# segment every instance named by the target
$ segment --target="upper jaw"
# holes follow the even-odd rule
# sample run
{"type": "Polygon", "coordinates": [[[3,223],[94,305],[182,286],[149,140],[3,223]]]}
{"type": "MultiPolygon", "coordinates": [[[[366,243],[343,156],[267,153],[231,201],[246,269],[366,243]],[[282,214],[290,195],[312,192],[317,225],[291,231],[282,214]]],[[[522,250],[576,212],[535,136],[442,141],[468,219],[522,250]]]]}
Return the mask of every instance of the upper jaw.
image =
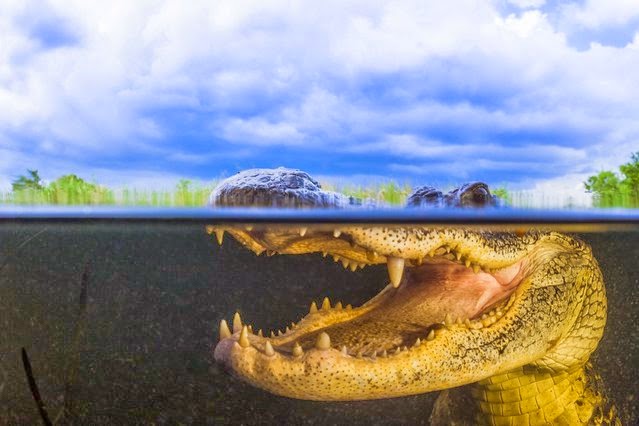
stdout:
{"type": "MultiPolygon", "coordinates": [[[[492,247],[494,240],[485,238],[482,233],[462,231],[455,229],[432,229],[421,227],[402,227],[390,228],[378,226],[374,227],[345,226],[337,227],[317,226],[311,229],[307,227],[275,226],[262,227],[248,226],[207,227],[207,233],[216,235],[218,242],[222,244],[224,233],[228,233],[258,255],[264,253],[268,255],[281,254],[301,254],[317,252],[330,257],[352,271],[373,264],[387,264],[390,283],[395,287],[400,286],[405,266],[417,266],[438,258],[443,258],[463,265],[477,273],[481,271],[491,273],[520,261],[530,250],[533,245],[525,239],[518,239],[519,244],[515,245],[516,249],[501,253],[492,247]]],[[[502,234],[511,238],[512,234],[502,234]]]]}

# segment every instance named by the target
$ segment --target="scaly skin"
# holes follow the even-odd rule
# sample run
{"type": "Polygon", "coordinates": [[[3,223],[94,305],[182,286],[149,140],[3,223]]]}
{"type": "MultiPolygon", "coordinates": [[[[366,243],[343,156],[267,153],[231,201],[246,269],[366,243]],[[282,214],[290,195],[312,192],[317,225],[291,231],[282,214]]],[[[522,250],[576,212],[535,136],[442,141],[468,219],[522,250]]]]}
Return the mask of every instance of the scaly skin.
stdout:
{"type": "Polygon", "coordinates": [[[352,269],[373,264],[388,263],[391,284],[359,308],[332,306],[327,298],[319,309],[313,304],[308,315],[287,332],[268,338],[253,334],[236,313],[232,333],[224,320],[220,327],[220,341],[215,349],[215,359],[245,381],[279,395],[310,400],[351,400],[385,398],[442,390],[431,418],[432,424],[619,424],[616,414],[600,391],[600,381],[587,362],[602,336],[606,317],[606,297],[601,273],[588,245],[581,241],[555,232],[530,232],[520,235],[465,229],[412,227],[342,226],[335,230],[318,227],[295,229],[283,226],[235,227],[208,227],[221,240],[224,230],[256,253],[299,254],[325,252],[352,269]]]}

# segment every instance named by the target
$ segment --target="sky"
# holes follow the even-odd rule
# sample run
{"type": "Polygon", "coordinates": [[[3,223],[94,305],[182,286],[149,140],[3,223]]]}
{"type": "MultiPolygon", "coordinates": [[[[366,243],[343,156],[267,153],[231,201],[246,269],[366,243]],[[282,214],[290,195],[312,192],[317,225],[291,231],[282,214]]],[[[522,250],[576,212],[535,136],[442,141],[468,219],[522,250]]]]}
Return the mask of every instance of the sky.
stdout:
{"type": "Polygon", "coordinates": [[[547,0],[321,1],[219,0],[213,1],[113,1],[105,2],[0,0],[0,189],[10,188],[10,182],[28,169],[36,169],[48,181],[68,172],[111,186],[170,187],[181,178],[205,181],[231,175],[246,168],[283,166],[302,169],[327,182],[367,184],[389,179],[414,184],[449,185],[475,179],[519,189],[583,192],[583,182],[589,175],[627,163],[632,152],[639,151],[639,2],[635,0],[551,1],[547,0]]]}

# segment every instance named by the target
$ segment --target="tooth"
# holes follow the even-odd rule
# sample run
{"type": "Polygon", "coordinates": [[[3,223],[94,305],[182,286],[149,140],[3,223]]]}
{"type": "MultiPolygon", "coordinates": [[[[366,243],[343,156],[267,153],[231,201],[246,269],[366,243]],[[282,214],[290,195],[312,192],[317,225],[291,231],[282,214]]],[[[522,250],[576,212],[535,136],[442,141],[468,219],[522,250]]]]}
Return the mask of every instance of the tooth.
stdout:
{"type": "Polygon", "coordinates": [[[272,250],[266,250],[267,257],[268,256],[270,257],[276,255],[277,253],[276,251],[272,250]]]}
{"type": "Polygon", "coordinates": [[[463,324],[463,321],[461,317],[459,315],[456,319],[455,323],[459,325],[463,324]]]}
{"type": "Polygon", "coordinates": [[[472,268],[474,273],[478,273],[480,270],[480,266],[477,264],[473,264],[472,268]]]}
{"type": "Polygon", "coordinates": [[[275,334],[271,329],[270,334],[270,338],[275,338],[276,336],[275,334]]]}
{"type": "Polygon", "coordinates": [[[348,355],[348,351],[346,346],[345,345],[341,347],[341,351],[343,355],[348,355]]]}
{"type": "Polygon", "coordinates": [[[262,329],[259,329],[257,334],[259,337],[263,337],[263,333],[262,329]]]}
{"type": "Polygon", "coordinates": [[[242,323],[241,318],[239,312],[236,312],[233,319],[233,334],[242,330],[242,323]]]}
{"type": "Polygon", "coordinates": [[[371,356],[372,359],[375,359],[377,356],[377,350],[374,350],[371,356]]]}
{"type": "Polygon", "coordinates": [[[386,358],[388,355],[387,351],[385,348],[381,355],[381,357],[386,358]]]}
{"type": "Polygon", "coordinates": [[[335,309],[339,309],[340,311],[342,309],[342,305],[341,301],[338,301],[335,306],[335,309]]]}
{"type": "Polygon", "coordinates": [[[403,258],[397,257],[388,257],[387,260],[388,273],[392,284],[395,289],[400,285],[404,269],[404,264],[405,262],[403,258]]]}
{"type": "Polygon", "coordinates": [[[293,348],[292,353],[293,356],[298,357],[302,355],[303,354],[303,350],[301,346],[296,342],[293,348]]]}
{"type": "Polygon", "coordinates": [[[248,325],[248,329],[249,333],[253,334],[253,330],[252,325],[248,325]]]}
{"type": "Polygon", "coordinates": [[[350,269],[352,272],[356,271],[356,270],[358,266],[359,265],[355,262],[352,262],[350,265],[350,269]]]}
{"type": "Polygon", "coordinates": [[[351,304],[347,304],[345,308],[347,310],[348,310],[352,309],[352,305],[351,304]]]}
{"type": "Polygon", "coordinates": [[[452,325],[454,322],[451,314],[449,313],[447,313],[445,317],[444,323],[448,326],[448,325],[452,325]]]}
{"type": "Polygon", "coordinates": [[[341,235],[341,231],[336,229],[337,230],[334,230],[333,235],[336,239],[337,238],[341,235]]]}
{"type": "Polygon", "coordinates": [[[318,311],[317,305],[316,304],[314,300],[311,304],[309,312],[310,314],[314,313],[318,311]]]}
{"type": "Polygon", "coordinates": [[[269,356],[273,356],[275,353],[275,352],[270,342],[270,341],[267,340],[265,344],[265,355],[271,357],[269,356]]]}
{"type": "Polygon", "coordinates": [[[469,319],[467,317],[464,321],[464,324],[468,327],[470,328],[471,327],[471,323],[469,319]]]}
{"type": "Polygon", "coordinates": [[[458,260],[460,260],[462,255],[461,252],[460,253],[459,251],[455,253],[455,256],[456,260],[460,261],[458,260]]]}
{"type": "Polygon", "coordinates": [[[330,344],[331,344],[329,335],[325,332],[323,332],[319,334],[319,335],[316,342],[316,348],[321,350],[325,350],[330,348],[330,344]]]}
{"type": "Polygon", "coordinates": [[[285,332],[286,333],[290,332],[290,328],[287,326],[286,325],[285,332]]]}
{"type": "Polygon", "coordinates": [[[426,340],[431,341],[435,338],[435,330],[433,329],[432,328],[426,338],[426,340]]]}
{"type": "Polygon", "coordinates": [[[224,232],[224,230],[215,230],[216,238],[219,245],[221,246],[223,242],[224,232]]]}
{"type": "Polygon", "coordinates": [[[250,343],[248,339],[248,328],[247,326],[243,326],[239,339],[239,343],[241,347],[246,348],[250,346],[250,343]]]}
{"type": "Polygon", "coordinates": [[[341,261],[343,267],[346,268],[349,266],[349,263],[348,259],[344,258],[342,258],[341,261]]]}
{"type": "Polygon", "coordinates": [[[333,255],[333,259],[335,263],[336,262],[341,258],[337,255],[333,255]]]}
{"type": "Polygon", "coordinates": [[[420,345],[421,343],[421,339],[419,338],[417,338],[414,345],[416,347],[420,345]]]}
{"type": "Polygon", "coordinates": [[[280,330],[277,331],[277,336],[281,336],[282,335],[282,331],[280,330]]]}
{"type": "Polygon", "coordinates": [[[245,230],[249,232],[253,230],[253,226],[251,225],[247,225],[246,227],[245,225],[245,230]]]}
{"type": "Polygon", "coordinates": [[[327,257],[328,253],[324,251],[323,250],[322,255],[324,258],[327,257]]]}
{"type": "Polygon", "coordinates": [[[469,259],[466,259],[465,262],[465,266],[468,267],[469,267],[471,263],[469,259]]]}
{"type": "Polygon", "coordinates": [[[302,237],[304,237],[307,231],[307,228],[305,227],[303,227],[299,229],[299,235],[302,237]]]}
{"type": "Polygon", "coordinates": [[[226,321],[223,318],[220,323],[219,332],[220,340],[222,340],[231,336],[231,333],[228,326],[226,321]]]}
{"type": "Polygon", "coordinates": [[[451,252],[451,247],[449,246],[445,246],[445,249],[447,254],[451,252]]]}
{"type": "Polygon", "coordinates": [[[330,310],[331,308],[331,306],[330,301],[328,297],[325,297],[323,300],[321,308],[323,310],[330,310]]]}

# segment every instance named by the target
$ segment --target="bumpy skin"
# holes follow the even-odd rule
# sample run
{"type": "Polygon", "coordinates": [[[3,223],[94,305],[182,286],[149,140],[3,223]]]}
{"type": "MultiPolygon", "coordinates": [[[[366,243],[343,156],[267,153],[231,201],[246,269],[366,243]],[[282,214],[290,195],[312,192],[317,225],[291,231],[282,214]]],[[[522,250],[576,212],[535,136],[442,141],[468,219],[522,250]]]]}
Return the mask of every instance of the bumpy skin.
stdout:
{"type": "Polygon", "coordinates": [[[490,193],[488,186],[482,182],[471,182],[454,189],[445,195],[434,187],[426,186],[416,188],[412,194],[407,198],[407,207],[435,206],[456,207],[493,207],[498,206],[499,202],[498,198],[490,193]]]}
{"type": "MultiPolygon", "coordinates": [[[[326,298],[319,310],[314,303],[308,315],[286,332],[266,338],[255,334],[235,316],[232,333],[223,320],[214,357],[240,378],[266,390],[289,397],[316,400],[347,400],[385,398],[442,390],[430,419],[433,424],[533,425],[538,424],[620,424],[614,409],[602,394],[600,380],[587,362],[602,336],[606,317],[606,299],[602,275],[589,247],[581,241],[555,232],[530,232],[520,235],[473,230],[423,227],[341,226],[337,229],[276,227],[208,227],[221,241],[225,231],[258,254],[297,254],[324,252],[351,269],[387,262],[391,283],[381,293],[359,308],[332,306],[326,298]]],[[[472,184],[451,192],[461,206],[467,199],[478,205],[495,203],[485,184],[472,184]]],[[[244,205],[239,201],[232,203],[234,184],[243,197],[247,190],[232,179],[222,184],[224,196],[217,190],[211,195],[215,204],[244,205]]],[[[287,169],[278,172],[250,171],[256,177],[274,176],[287,169]]],[[[318,185],[316,199],[325,200],[318,185]]],[[[292,193],[286,188],[279,188],[277,193],[292,193]]]]}
{"type": "Polygon", "coordinates": [[[357,203],[357,200],[338,193],[322,191],[320,184],[303,171],[279,167],[275,169],[252,169],[241,172],[219,184],[211,196],[211,204],[215,206],[228,206],[295,207],[331,208],[348,206],[357,203]]]}

